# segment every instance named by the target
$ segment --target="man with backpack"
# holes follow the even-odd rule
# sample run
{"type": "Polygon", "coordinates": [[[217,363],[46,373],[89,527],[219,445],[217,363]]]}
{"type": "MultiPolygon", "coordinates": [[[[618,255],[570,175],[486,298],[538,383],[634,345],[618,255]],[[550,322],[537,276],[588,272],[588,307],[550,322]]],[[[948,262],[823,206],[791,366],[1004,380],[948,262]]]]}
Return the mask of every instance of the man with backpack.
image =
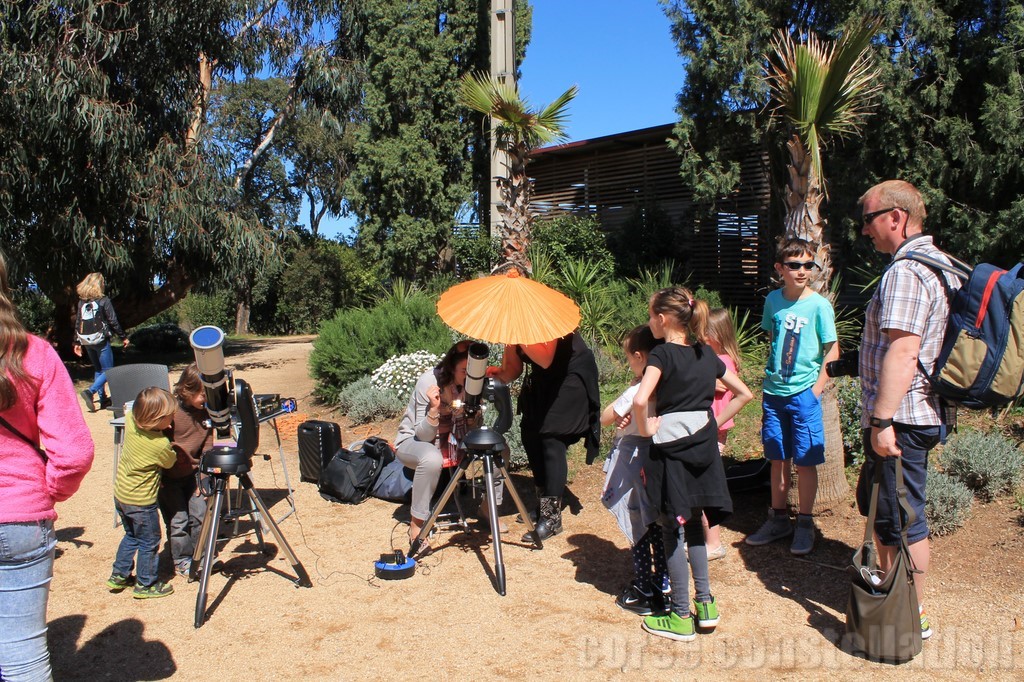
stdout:
{"type": "MultiPolygon", "coordinates": [[[[914,580],[919,604],[923,604],[923,590],[930,557],[929,534],[925,513],[927,459],[929,451],[945,438],[946,427],[955,420],[955,408],[943,402],[921,369],[932,370],[941,349],[950,312],[946,287],[931,267],[905,257],[911,251],[928,256],[948,265],[950,261],[922,231],[926,210],[919,190],[906,181],[890,180],[874,186],[858,200],[862,210],[862,234],[868,237],[877,251],[893,255],[868,306],[859,357],[865,460],[857,487],[857,500],[861,514],[867,516],[875,467],[883,467],[884,477],[879,496],[875,532],[881,568],[886,571],[892,565],[900,542],[902,524],[895,483],[896,457],[901,459],[907,498],[917,518],[907,527],[907,544],[917,573],[914,580]]],[[[921,606],[922,639],[931,636],[929,620],[921,606]]],[[[959,288],[960,280],[954,275],[942,274],[951,289],[959,288]]]]}

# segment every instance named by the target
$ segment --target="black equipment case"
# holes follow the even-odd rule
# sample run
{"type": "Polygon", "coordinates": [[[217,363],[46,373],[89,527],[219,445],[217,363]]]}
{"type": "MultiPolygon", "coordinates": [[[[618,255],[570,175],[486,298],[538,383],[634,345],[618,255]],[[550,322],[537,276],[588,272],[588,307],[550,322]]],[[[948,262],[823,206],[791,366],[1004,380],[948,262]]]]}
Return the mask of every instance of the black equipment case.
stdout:
{"type": "Polygon", "coordinates": [[[298,428],[297,433],[300,477],[301,481],[319,484],[322,468],[331,460],[341,447],[341,437],[339,424],[331,422],[311,420],[302,423],[298,428]]]}

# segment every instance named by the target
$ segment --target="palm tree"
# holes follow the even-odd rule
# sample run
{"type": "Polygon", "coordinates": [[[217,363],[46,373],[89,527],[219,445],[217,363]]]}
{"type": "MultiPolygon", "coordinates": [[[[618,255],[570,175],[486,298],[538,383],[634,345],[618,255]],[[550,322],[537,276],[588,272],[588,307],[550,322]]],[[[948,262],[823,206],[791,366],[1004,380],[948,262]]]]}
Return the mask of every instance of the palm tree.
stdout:
{"type": "MultiPolygon", "coordinates": [[[[821,270],[812,287],[833,300],[829,285],[833,275],[829,247],[825,234],[826,221],[821,212],[822,203],[828,196],[822,169],[822,150],[831,138],[849,136],[858,132],[879,89],[876,70],[870,59],[870,44],[881,23],[878,18],[870,16],[848,31],[837,42],[823,42],[811,33],[803,43],[795,43],[788,31],[780,30],[771,44],[772,54],[767,57],[766,80],[774,105],[773,116],[788,127],[787,149],[790,159],[786,198],[785,238],[804,238],[814,246],[821,270]]],[[[826,464],[820,469],[817,508],[827,508],[843,500],[849,491],[844,469],[845,460],[835,384],[831,383],[821,399],[826,440],[826,464]]],[[[795,503],[796,485],[791,487],[791,503],[795,503]]]]}
{"type": "Polygon", "coordinates": [[[501,242],[502,260],[494,270],[500,270],[515,267],[528,274],[531,268],[526,252],[530,239],[534,217],[530,207],[533,181],[525,174],[530,152],[537,146],[566,139],[567,106],[579,90],[573,85],[553,102],[540,110],[534,110],[520,94],[517,85],[513,80],[503,81],[483,73],[467,74],[463,77],[459,100],[462,105],[489,116],[494,123],[495,152],[500,151],[506,153],[508,174],[494,178],[502,200],[498,209],[502,218],[499,237],[501,242]]]}
{"type": "Polygon", "coordinates": [[[821,214],[821,202],[828,197],[822,170],[822,150],[832,137],[855,135],[868,114],[874,97],[880,89],[877,78],[878,73],[870,58],[870,43],[880,25],[880,19],[871,17],[848,31],[836,42],[823,42],[813,34],[808,35],[804,43],[795,44],[789,32],[780,29],[771,44],[772,53],[767,60],[766,79],[774,104],[773,115],[790,126],[790,135],[787,145],[790,161],[786,198],[785,236],[805,239],[815,245],[818,251],[816,260],[823,268],[813,287],[828,296],[832,273],[829,247],[825,237],[825,220],[821,214]]]}

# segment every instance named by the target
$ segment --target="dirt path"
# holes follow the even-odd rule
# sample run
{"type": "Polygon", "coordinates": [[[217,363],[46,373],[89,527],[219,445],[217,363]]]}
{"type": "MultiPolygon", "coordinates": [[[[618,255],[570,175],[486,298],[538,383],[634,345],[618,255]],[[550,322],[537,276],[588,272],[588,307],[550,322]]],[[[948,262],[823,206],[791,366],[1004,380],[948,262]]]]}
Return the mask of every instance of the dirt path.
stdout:
{"type": "MultiPolygon", "coordinates": [[[[517,542],[521,532],[510,506],[502,511],[512,530],[503,546],[509,594],[499,597],[489,578],[494,556],[486,532],[441,534],[442,550],[425,559],[411,580],[383,582],[373,578],[372,562],[392,545],[403,546],[408,508],[372,499],[358,506],[333,505],[321,499],[312,484],[298,483],[297,445],[292,435],[283,444],[298,512],[279,526],[313,579],[312,589],[297,589],[288,578],[292,570],[281,552],[268,562],[256,552],[252,534],[228,541],[220,554],[226,570],[211,577],[207,623],[198,631],[192,626],[197,586],[174,577],[175,595],[160,600],[134,601],[128,593],[112,594],[103,586],[122,530],[112,527],[111,480],[112,433],[105,414],[86,414],[97,445],[97,461],[78,495],[58,507],[58,554],[49,609],[51,648],[56,679],[122,680],[189,679],[307,679],[500,678],[639,679],[667,673],[674,679],[886,679],[895,674],[914,673],[948,681],[985,674],[987,679],[1020,680],[1024,671],[1022,527],[1008,501],[978,507],[966,529],[935,542],[927,603],[937,632],[914,662],[898,668],[854,659],[835,646],[843,627],[848,582],[843,571],[863,526],[853,510],[845,507],[819,521],[824,536],[808,560],[793,559],[782,544],[754,549],[742,545],[742,537],[759,525],[768,497],[762,493],[736,498],[737,511],[722,532],[729,556],[711,565],[712,585],[724,615],[716,632],[685,644],[646,636],[638,618],[615,607],[613,599],[631,575],[626,542],[598,498],[604,475],[597,466],[581,470],[571,487],[584,506],[565,519],[566,530],[537,552],[517,542]]],[[[312,346],[309,337],[250,343],[227,361],[256,391],[296,396],[306,417],[331,418],[311,406],[307,359],[312,346]]],[[[261,449],[271,460],[255,459],[253,477],[276,517],[286,512],[283,473],[272,431],[264,424],[261,449]]],[[[533,504],[529,477],[514,475],[519,491],[533,504]]],[[[343,435],[346,444],[357,437],[347,428],[343,435]]],[[[381,435],[393,438],[393,425],[381,435]]]]}

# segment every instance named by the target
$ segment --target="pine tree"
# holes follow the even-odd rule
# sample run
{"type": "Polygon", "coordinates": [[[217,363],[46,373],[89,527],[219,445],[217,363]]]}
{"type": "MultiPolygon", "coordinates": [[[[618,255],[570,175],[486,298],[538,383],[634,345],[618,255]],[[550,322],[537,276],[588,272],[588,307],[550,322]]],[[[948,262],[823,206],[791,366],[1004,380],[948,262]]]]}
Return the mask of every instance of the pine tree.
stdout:
{"type": "Polygon", "coordinates": [[[354,147],[357,160],[349,179],[347,196],[359,220],[358,248],[371,260],[383,262],[392,275],[413,278],[446,269],[454,217],[461,206],[471,198],[472,177],[468,142],[477,132],[456,100],[461,75],[487,65],[488,3],[480,0],[409,1],[367,0],[359,4],[359,24],[364,28],[355,49],[361,57],[364,73],[363,98],[354,147]]]}

